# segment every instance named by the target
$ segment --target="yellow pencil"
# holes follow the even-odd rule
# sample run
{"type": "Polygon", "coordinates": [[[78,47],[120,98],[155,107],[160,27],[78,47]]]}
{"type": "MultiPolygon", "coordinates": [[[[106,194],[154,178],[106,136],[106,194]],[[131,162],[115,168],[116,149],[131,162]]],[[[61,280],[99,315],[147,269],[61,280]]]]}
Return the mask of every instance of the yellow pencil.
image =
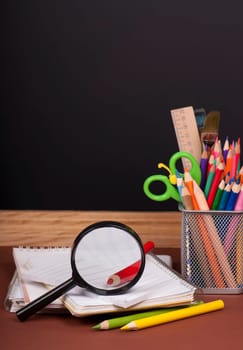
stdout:
{"type": "Polygon", "coordinates": [[[224,308],[224,302],[221,300],[214,301],[198,305],[192,307],[179,310],[170,312],[170,313],[149,317],[133,321],[124,326],[119,329],[123,330],[138,330],[170,322],[191,317],[202,314],[208,313],[214,311],[220,310],[224,308]]]}

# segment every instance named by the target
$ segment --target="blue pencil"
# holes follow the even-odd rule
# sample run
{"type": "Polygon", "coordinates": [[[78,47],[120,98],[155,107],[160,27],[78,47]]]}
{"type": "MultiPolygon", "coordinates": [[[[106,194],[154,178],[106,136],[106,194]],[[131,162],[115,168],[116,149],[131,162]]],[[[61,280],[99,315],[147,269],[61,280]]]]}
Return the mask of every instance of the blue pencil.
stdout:
{"type": "Polygon", "coordinates": [[[229,196],[228,200],[225,207],[225,210],[230,211],[234,210],[235,204],[237,200],[239,192],[240,192],[240,183],[235,182],[232,187],[232,189],[229,196]]]}
{"type": "Polygon", "coordinates": [[[225,210],[225,209],[228,199],[230,195],[232,185],[229,183],[228,183],[225,188],[221,197],[218,208],[216,209],[221,210],[225,210]]]}

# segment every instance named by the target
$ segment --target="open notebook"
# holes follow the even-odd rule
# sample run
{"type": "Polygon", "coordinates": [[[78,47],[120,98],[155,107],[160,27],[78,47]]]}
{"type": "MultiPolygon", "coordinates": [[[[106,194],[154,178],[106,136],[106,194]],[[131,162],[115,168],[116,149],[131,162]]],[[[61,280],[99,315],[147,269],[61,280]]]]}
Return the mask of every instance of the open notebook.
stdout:
{"type": "MultiPolygon", "coordinates": [[[[98,295],[89,291],[84,288],[76,287],[48,306],[45,310],[60,311],[68,309],[71,314],[78,317],[101,313],[118,312],[129,310],[137,310],[149,308],[165,307],[180,304],[191,303],[194,299],[195,288],[184,280],[175,272],[170,269],[162,260],[157,258],[154,254],[150,253],[146,255],[146,261],[144,273],[138,283],[125,293],[119,295],[105,296],[98,295]]],[[[12,281],[11,288],[6,299],[6,304],[10,311],[14,311],[43,294],[49,289],[65,281],[71,277],[71,269],[70,262],[71,248],[13,248],[13,255],[16,266],[16,274],[12,281]]]]}

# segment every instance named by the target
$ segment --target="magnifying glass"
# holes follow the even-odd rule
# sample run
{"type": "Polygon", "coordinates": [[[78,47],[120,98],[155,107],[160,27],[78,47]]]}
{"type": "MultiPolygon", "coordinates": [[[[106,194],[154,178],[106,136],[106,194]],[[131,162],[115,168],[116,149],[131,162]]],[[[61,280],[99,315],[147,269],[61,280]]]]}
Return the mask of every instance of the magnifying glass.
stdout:
{"type": "Polygon", "coordinates": [[[145,255],[143,245],[137,233],[132,229],[124,224],[113,221],[102,221],[89,226],[79,233],[74,242],[71,253],[71,261],[72,275],[69,279],[33,301],[16,312],[18,319],[23,321],[49,304],[77,285],[100,295],[106,295],[119,294],[123,293],[136,284],[142,275],[145,264],[145,255]],[[118,271],[124,271],[128,273],[131,269],[130,266],[136,266],[136,270],[132,269],[132,274],[123,279],[121,283],[109,283],[110,276],[116,275],[118,271]]]}

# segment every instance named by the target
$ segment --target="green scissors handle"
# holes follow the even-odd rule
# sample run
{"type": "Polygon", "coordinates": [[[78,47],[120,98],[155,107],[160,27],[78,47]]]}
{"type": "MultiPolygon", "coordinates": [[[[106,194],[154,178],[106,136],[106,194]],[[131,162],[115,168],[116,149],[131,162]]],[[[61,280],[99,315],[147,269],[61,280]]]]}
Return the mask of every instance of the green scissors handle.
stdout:
{"type": "MultiPolygon", "coordinates": [[[[190,173],[193,179],[199,184],[201,180],[201,171],[200,166],[197,161],[190,153],[186,152],[178,152],[171,156],[169,163],[169,168],[163,164],[162,167],[166,168],[170,173],[169,177],[159,174],[148,177],[145,181],[143,185],[143,190],[147,197],[155,201],[164,201],[172,198],[180,203],[181,199],[180,195],[176,187],[172,186],[176,184],[176,176],[177,170],[176,165],[177,161],[183,158],[188,159],[191,163],[191,168],[190,173]],[[162,182],[166,188],[164,193],[160,194],[156,194],[150,191],[150,185],[154,182],[162,182]]],[[[182,176],[183,178],[183,174],[179,174],[182,176]]]]}
{"type": "Polygon", "coordinates": [[[181,203],[181,199],[179,194],[175,187],[171,184],[167,176],[158,174],[159,175],[153,175],[147,178],[144,183],[143,188],[144,192],[147,196],[149,198],[152,200],[157,201],[164,201],[169,199],[172,198],[181,203]],[[154,182],[163,182],[166,187],[166,189],[164,193],[160,194],[155,194],[150,191],[150,185],[154,182]]]}
{"type": "MultiPolygon", "coordinates": [[[[191,167],[190,173],[192,177],[197,183],[198,184],[200,184],[201,180],[201,171],[200,166],[196,159],[193,156],[193,155],[187,152],[179,151],[181,152],[176,152],[176,153],[172,155],[169,161],[169,167],[171,170],[172,174],[176,174],[177,171],[176,166],[177,161],[183,158],[184,158],[188,159],[191,163],[192,166],[191,167]]],[[[183,177],[183,174],[180,175],[183,177]]]]}

